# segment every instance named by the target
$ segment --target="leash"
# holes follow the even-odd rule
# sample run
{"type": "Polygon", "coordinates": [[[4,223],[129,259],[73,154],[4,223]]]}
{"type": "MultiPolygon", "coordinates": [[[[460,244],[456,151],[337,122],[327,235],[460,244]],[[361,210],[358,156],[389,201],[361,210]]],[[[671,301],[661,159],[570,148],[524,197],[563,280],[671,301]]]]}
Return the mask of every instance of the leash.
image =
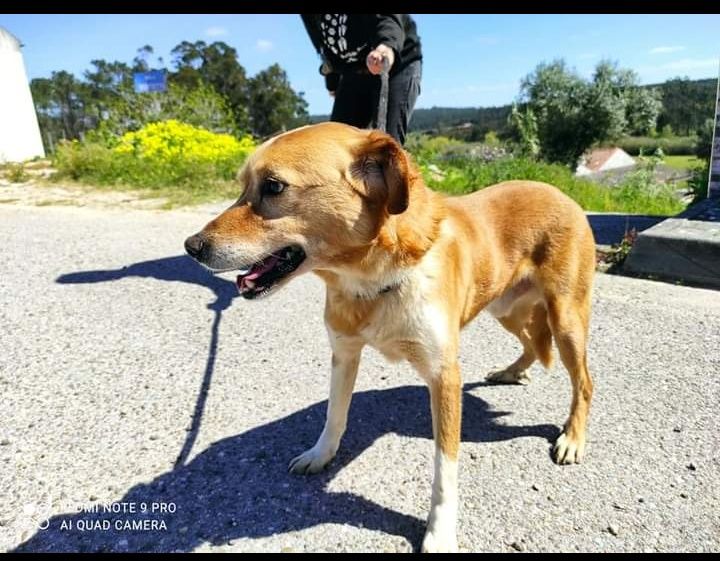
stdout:
{"type": "Polygon", "coordinates": [[[383,57],[383,67],[380,75],[381,83],[377,111],[374,122],[375,124],[374,128],[381,130],[382,132],[386,132],[387,124],[387,111],[389,91],[389,71],[390,69],[388,57],[383,57]]]}

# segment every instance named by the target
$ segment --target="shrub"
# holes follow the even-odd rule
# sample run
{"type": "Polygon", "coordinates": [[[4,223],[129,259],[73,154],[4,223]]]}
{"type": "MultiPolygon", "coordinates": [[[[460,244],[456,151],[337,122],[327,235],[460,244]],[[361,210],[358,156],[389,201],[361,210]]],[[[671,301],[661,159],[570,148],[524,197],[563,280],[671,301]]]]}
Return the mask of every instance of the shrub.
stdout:
{"type": "Polygon", "coordinates": [[[675,194],[673,187],[655,182],[651,172],[646,167],[630,175],[615,187],[608,187],[593,182],[587,179],[575,177],[568,167],[556,164],[549,164],[526,158],[506,158],[486,163],[467,160],[454,160],[450,164],[442,166],[442,173],[433,172],[426,163],[420,163],[420,168],[427,185],[434,189],[452,194],[466,194],[503,181],[518,179],[541,181],[556,186],[586,210],[605,212],[621,212],[666,215],[675,214],[683,210],[684,206],[675,194]]]}
{"type": "Polygon", "coordinates": [[[638,234],[637,229],[633,228],[625,232],[621,241],[611,246],[609,250],[597,250],[597,256],[599,260],[607,265],[607,272],[613,272],[620,268],[628,256],[633,246],[637,239],[638,234]]]}
{"type": "Polygon", "coordinates": [[[487,132],[484,136],[483,143],[487,145],[492,147],[496,147],[501,145],[500,141],[496,132],[491,130],[487,132]]]}
{"type": "Polygon", "coordinates": [[[488,133],[489,142],[479,143],[464,142],[442,136],[431,137],[423,134],[411,133],[406,144],[406,148],[415,158],[418,162],[427,164],[451,161],[458,159],[463,160],[491,161],[507,156],[508,152],[493,133],[488,133]]]}
{"type": "Polygon", "coordinates": [[[660,148],[665,155],[693,155],[698,138],[693,136],[688,137],[623,137],[615,144],[632,156],[636,156],[641,153],[653,153],[660,148]]]}
{"type": "Polygon", "coordinates": [[[672,138],[675,136],[671,126],[670,124],[665,124],[662,128],[659,134],[660,137],[665,138],[672,138]]]}
{"type": "Polygon", "coordinates": [[[443,136],[432,136],[420,133],[410,133],[405,144],[405,149],[411,153],[418,161],[433,160],[443,156],[450,149],[466,146],[464,142],[443,136]]]}
{"type": "Polygon", "coordinates": [[[687,183],[689,191],[692,196],[691,205],[706,199],[708,195],[708,182],[710,173],[709,168],[709,162],[706,161],[703,165],[692,170],[691,178],[689,179],[687,183]]]}
{"type": "Polygon", "coordinates": [[[127,133],[109,143],[94,140],[66,142],[59,146],[54,163],[61,176],[102,184],[120,184],[133,187],[156,188],[180,186],[195,190],[202,190],[214,183],[233,179],[234,175],[255,146],[253,140],[248,136],[238,139],[226,134],[218,134],[174,120],[169,120],[150,124],[137,131],[127,133]]]}
{"type": "Polygon", "coordinates": [[[695,156],[700,159],[705,160],[706,162],[710,160],[712,151],[713,134],[714,132],[715,124],[713,119],[707,119],[700,129],[694,151],[695,156]]]}
{"type": "Polygon", "coordinates": [[[25,167],[23,163],[11,163],[6,165],[5,175],[8,180],[13,183],[22,183],[28,181],[30,178],[29,174],[26,172],[25,167]]]}

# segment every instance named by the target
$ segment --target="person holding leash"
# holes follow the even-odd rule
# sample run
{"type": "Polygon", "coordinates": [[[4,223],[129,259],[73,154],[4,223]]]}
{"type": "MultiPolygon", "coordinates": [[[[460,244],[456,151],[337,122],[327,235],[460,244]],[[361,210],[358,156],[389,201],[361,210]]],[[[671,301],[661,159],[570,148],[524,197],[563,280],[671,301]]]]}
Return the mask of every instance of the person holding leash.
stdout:
{"type": "Polygon", "coordinates": [[[316,50],[322,57],[320,72],[325,78],[326,86],[334,101],[331,120],[363,128],[380,128],[395,138],[400,144],[404,144],[410,120],[420,89],[422,66],[421,45],[414,20],[407,14],[301,14],[304,25],[316,50]]]}

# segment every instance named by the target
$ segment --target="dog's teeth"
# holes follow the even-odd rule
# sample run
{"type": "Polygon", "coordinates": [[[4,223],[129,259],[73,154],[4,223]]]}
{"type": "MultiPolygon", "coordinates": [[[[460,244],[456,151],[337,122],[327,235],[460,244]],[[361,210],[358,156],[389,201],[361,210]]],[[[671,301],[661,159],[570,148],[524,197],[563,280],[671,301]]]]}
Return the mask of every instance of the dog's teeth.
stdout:
{"type": "Polygon", "coordinates": [[[255,282],[251,280],[247,280],[247,278],[244,282],[248,289],[254,289],[255,287],[255,282]]]}
{"type": "Polygon", "coordinates": [[[251,270],[250,266],[249,268],[245,268],[241,269],[238,270],[237,273],[242,276],[249,274],[251,270]]]}

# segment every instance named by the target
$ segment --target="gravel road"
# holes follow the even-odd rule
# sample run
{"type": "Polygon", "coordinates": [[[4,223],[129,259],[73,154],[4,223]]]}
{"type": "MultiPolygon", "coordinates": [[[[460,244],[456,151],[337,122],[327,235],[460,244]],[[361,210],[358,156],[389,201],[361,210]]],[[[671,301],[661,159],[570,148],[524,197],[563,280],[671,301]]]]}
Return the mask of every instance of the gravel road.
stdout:
{"type": "MultiPolygon", "coordinates": [[[[3,241],[0,308],[0,551],[407,551],[419,548],[430,501],[433,448],[426,389],[407,365],[390,365],[372,350],[365,351],[346,434],[337,458],[323,474],[306,478],[287,474],[287,461],[311,445],[322,427],[331,358],[322,320],[323,286],[311,275],[298,279],[267,301],[249,303],[236,298],[231,275],[213,277],[183,255],[183,240],[210,219],[209,211],[158,211],[0,205],[0,236],[3,241]]],[[[551,462],[549,451],[569,408],[570,383],[559,365],[547,373],[536,365],[530,386],[484,386],[484,374],[517,358],[518,344],[484,313],[464,331],[460,358],[466,384],[460,470],[459,546],[464,551],[716,551],[720,549],[720,292],[612,276],[597,275],[589,359],[597,390],[591,413],[585,463],[561,468],[551,462]]]]}

